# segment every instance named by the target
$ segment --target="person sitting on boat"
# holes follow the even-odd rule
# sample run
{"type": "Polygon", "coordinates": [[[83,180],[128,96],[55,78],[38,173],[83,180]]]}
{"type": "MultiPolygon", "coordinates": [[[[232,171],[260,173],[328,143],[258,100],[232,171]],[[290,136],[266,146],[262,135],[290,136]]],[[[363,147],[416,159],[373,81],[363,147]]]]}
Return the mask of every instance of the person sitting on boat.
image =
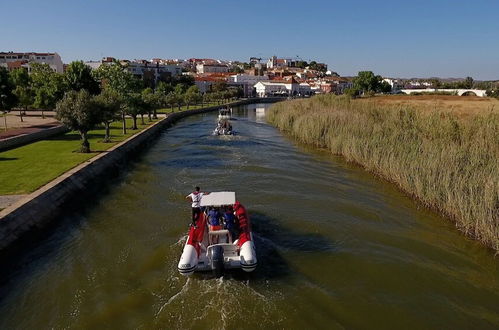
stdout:
{"type": "Polygon", "coordinates": [[[208,212],[208,222],[210,231],[221,230],[222,228],[220,221],[221,216],[219,211],[215,208],[211,208],[208,212]]]}
{"type": "Polygon", "coordinates": [[[190,194],[186,196],[186,199],[190,199],[192,204],[191,203],[192,211],[192,226],[196,227],[196,223],[201,213],[201,209],[200,205],[201,199],[203,195],[207,195],[210,193],[205,192],[201,192],[199,186],[195,186],[195,191],[190,194]]]}
{"type": "Polygon", "coordinates": [[[225,226],[225,227],[229,232],[234,242],[237,239],[238,235],[237,236],[238,230],[236,220],[232,206],[228,206],[223,215],[225,226]]]}

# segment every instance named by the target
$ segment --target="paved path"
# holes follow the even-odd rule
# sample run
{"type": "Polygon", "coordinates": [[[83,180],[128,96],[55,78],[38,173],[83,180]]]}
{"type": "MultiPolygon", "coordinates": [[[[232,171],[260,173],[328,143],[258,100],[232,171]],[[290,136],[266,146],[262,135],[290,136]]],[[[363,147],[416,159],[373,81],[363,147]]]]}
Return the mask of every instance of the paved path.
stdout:
{"type": "Polygon", "coordinates": [[[5,208],[13,204],[27,195],[0,195],[0,210],[5,208]]]}
{"type": "Polygon", "coordinates": [[[13,111],[6,115],[7,121],[7,130],[5,130],[5,118],[1,117],[0,120],[0,140],[20,135],[33,133],[42,130],[49,128],[55,127],[61,125],[59,122],[52,117],[48,117],[54,113],[52,112],[46,112],[47,116],[44,118],[41,117],[41,112],[29,111],[27,116],[23,116],[23,122],[21,122],[17,112],[13,111]]]}
{"type": "Polygon", "coordinates": [[[40,125],[36,125],[19,128],[14,129],[10,129],[6,131],[0,133],[0,140],[1,140],[21,135],[34,133],[45,129],[56,127],[62,125],[58,122],[48,122],[50,123],[40,125]]]}

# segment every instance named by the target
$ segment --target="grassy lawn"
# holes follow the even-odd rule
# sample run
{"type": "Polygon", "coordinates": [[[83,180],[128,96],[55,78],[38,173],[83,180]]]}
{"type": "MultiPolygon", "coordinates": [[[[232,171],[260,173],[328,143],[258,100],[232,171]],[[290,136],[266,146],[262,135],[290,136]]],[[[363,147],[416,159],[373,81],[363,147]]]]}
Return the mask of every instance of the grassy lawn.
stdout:
{"type": "MultiPolygon", "coordinates": [[[[70,132],[3,152],[0,152],[0,195],[13,194],[25,194],[33,191],[86,160],[91,158],[103,151],[133,135],[151,124],[145,118],[145,125],[141,125],[141,120],[138,119],[138,130],[127,129],[127,134],[123,135],[121,129],[122,122],[116,122],[111,125],[111,143],[105,143],[101,142],[104,136],[104,129],[100,128],[89,132],[89,137],[90,147],[93,152],[88,154],[84,154],[73,152],[79,148],[80,142],[80,135],[76,132],[70,132]]],[[[132,119],[127,119],[127,127],[132,127],[132,119]]]]}
{"type": "MultiPolygon", "coordinates": [[[[111,143],[103,143],[104,131],[103,127],[89,132],[89,140],[92,153],[86,154],[75,152],[80,147],[80,135],[76,132],[70,132],[0,153],[0,195],[17,194],[26,194],[34,191],[69,170],[140,131],[151,124],[145,117],[146,125],[140,125],[142,120],[138,119],[138,130],[127,129],[127,134],[123,136],[121,128],[122,122],[116,122],[111,124],[111,143]]],[[[218,105],[213,102],[200,105],[191,105],[189,110],[218,105]]],[[[171,108],[157,110],[157,113],[171,113],[171,108]]],[[[132,127],[132,120],[127,118],[127,127],[132,127]]],[[[180,111],[187,111],[187,106],[182,106],[180,111]]],[[[178,107],[174,107],[174,112],[179,112],[178,107]]],[[[220,107],[226,105],[221,103],[220,107]]]]}

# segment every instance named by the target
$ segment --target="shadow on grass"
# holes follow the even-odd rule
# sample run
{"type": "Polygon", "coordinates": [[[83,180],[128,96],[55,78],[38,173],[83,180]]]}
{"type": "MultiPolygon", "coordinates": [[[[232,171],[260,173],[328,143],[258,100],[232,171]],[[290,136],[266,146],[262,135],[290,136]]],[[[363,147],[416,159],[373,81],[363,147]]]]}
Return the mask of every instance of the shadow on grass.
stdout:
{"type": "Polygon", "coordinates": [[[7,161],[12,160],[16,160],[19,158],[5,157],[0,157],[0,161],[7,161]]]}
{"type": "MultiPolygon", "coordinates": [[[[56,141],[77,141],[81,140],[81,136],[77,133],[75,133],[69,132],[71,133],[67,133],[54,136],[47,139],[47,140],[56,141]]],[[[101,134],[91,133],[87,135],[89,140],[90,139],[101,139],[105,138],[103,133],[101,134]]]]}

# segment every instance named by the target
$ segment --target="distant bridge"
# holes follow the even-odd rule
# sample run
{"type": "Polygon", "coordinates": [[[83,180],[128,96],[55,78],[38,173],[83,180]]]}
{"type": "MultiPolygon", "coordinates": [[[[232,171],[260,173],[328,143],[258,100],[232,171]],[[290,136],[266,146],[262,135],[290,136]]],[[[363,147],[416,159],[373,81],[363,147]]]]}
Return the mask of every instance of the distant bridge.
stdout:
{"type": "Polygon", "coordinates": [[[459,96],[468,95],[475,95],[481,97],[486,97],[486,90],[470,89],[401,89],[400,91],[403,93],[407,94],[420,93],[435,93],[442,92],[455,94],[459,96]]]}

